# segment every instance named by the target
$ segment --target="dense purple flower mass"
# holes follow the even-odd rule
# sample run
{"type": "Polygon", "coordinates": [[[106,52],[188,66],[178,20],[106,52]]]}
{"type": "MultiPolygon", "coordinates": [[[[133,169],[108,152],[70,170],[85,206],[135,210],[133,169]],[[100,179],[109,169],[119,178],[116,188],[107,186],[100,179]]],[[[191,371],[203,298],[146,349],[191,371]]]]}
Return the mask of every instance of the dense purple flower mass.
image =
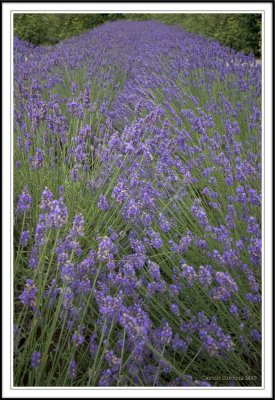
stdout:
{"type": "Polygon", "coordinates": [[[17,329],[15,344],[15,374],[18,387],[27,384],[61,386],[228,386],[228,381],[203,380],[207,370],[214,376],[224,373],[239,376],[258,374],[256,381],[238,381],[231,385],[261,385],[261,264],[262,256],[261,217],[261,66],[256,64],[254,56],[236,52],[213,40],[186,32],[180,28],[151,21],[136,22],[117,21],[103,25],[53,46],[36,47],[14,37],[14,100],[15,214],[14,228],[15,292],[14,318],[17,329]],[[26,358],[30,363],[37,371],[26,371],[26,358]]]}

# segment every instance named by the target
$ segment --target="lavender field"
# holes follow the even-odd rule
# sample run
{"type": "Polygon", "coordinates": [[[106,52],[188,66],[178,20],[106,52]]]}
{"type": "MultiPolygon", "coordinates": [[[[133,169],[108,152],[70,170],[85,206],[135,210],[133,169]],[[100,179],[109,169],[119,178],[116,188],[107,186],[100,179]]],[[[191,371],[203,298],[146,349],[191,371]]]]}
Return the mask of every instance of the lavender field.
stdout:
{"type": "Polygon", "coordinates": [[[14,319],[14,386],[122,386],[152,387],[179,386],[261,386],[261,165],[261,67],[254,58],[222,46],[215,41],[154,21],[117,21],[104,24],[86,33],[63,41],[56,45],[36,47],[15,37],[14,42],[14,319]]]}

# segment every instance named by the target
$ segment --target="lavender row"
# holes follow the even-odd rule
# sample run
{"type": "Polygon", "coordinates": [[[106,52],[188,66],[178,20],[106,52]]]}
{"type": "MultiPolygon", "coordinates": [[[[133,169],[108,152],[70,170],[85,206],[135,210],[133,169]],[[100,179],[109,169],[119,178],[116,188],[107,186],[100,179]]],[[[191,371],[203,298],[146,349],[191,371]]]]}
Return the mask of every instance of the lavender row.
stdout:
{"type": "MultiPolygon", "coordinates": [[[[235,52],[213,41],[155,22],[123,22],[108,23],[89,32],[51,47],[34,47],[15,38],[14,49],[14,73],[15,199],[15,282],[17,298],[15,302],[15,380],[22,385],[133,386],[206,386],[229,383],[201,379],[214,371],[227,375],[250,374],[257,369],[257,385],[260,385],[261,321],[261,70],[254,57],[235,52]],[[29,363],[30,371],[25,369],[25,363],[29,363]],[[59,370],[66,371],[60,378],[59,370]]],[[[255,385],[254,381],[241,382],[230,379],[229,385],[255,385]]]]}

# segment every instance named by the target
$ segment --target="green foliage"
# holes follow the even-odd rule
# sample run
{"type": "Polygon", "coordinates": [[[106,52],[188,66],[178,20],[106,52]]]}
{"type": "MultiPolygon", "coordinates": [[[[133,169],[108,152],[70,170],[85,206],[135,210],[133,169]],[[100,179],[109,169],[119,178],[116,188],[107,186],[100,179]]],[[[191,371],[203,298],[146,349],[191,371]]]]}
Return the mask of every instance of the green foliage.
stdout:
{"type": "Polygon", "coordinates": [[[122,19],[124,14],[14,14],[14,34],[25,40],[37,45],[44,44],[52,44],[66,38],[80,34],[85,31],[105,22],[109,20],[122,19]]]}
{"type": "Polygon", "coordinates": [[[54,37],[54,26],[52,22],[56,19],[57,16],[53,14],[14,14],[14,34],[18,36],[22,39],[26,40],[34,44],[49,43],[54,43],[57,41],[54,37]]]}

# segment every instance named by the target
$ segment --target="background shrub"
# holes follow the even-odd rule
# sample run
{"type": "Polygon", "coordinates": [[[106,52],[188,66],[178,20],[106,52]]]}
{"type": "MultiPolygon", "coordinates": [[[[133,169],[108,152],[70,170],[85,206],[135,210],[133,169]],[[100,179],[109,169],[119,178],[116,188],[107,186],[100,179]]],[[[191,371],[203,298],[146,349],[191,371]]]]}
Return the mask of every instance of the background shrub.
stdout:
{"type": "Polygon", "coordinates": [[[14,34],[23,39],[37,45],[44,44],[51,44],[56,43],[63,39],[80,34],[81,33],[107,21],[123,18],[123,15],[119,14],[15,14],[14,19],[14,34]]]}

